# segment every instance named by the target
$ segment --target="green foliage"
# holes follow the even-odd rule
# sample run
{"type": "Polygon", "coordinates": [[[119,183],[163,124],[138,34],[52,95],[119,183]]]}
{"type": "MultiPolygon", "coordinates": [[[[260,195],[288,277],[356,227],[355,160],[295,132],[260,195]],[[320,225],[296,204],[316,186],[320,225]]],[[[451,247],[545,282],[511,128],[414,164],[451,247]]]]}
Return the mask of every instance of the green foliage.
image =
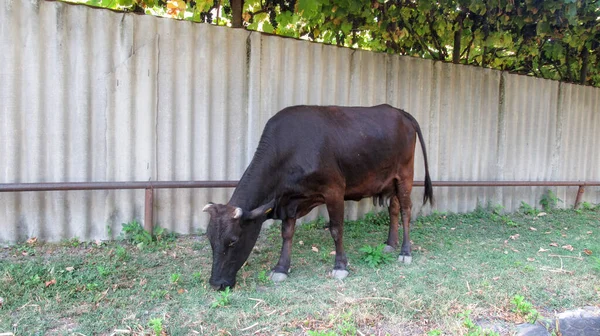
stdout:
{"type": "Polygon", "coordinates": [[[25,280],[24,283],[26,286],[33,287],[40,285],[42,282],[41,278],[38,273],[34,275],[31,275],[30,278],[25,280]]]}
{"type": "Polygon", "coordinates": [[[337,336],[337,334],[333,331],[314,331],[310,330],[306,333],[310,336],[337,336]]]}
{"type": "Polygon", "coordinates": [[[126,261],[130,259],[130,257],[126,249],[122,246],[117,246],[115,250],[115,253],[118,260],[122,261],[126,261]]]}
{"type": "Polygon", "coordinates": [[[538,216],[536,215],[540,212],[538,210],[527,203],[522,201],[520,206],[519,209],[520,212],[526,215],[534,216],[538,216]]]}
{"type": "Polygon", "coordinates": [[[170,277],[170,282],[173,284],[178,284],[181,278],[181,274],[177,273],[172,273],[170,277]]]}
{"type": "Polygon", "coordinates": [[[160,336],[163,330],[163,326],[162,319],[160,318],[154,318],[149,320],[148,325],[153,331],[156,336],[160,336]]]}
{"type": "Polygon", "coordinates": [[[82,244],[78,237],[73,237],[73,238],[66,240],[64,240],[62,245],[65,246],[74,247],[78,247],[82,244]]]}
{"type": "Polygon", "coordinates": [[[258,274],[258,279],[259,283],[266,284],[270,282],[268,277],[267,272],[266,270],[261,270],[258,274]]]}
{"type": "Polygon", "coordinates": [[[594,210],[595,208],[594,204],[593,204],[589,202],[582,202],[580,206],[582,210],[591,211],[589,210],[594,210]]]}
{"type": "Polygon", "coordinates": [[[363,221],[364,222],[370,223],[371,225],[388,227],[390,220],[388,213],[385,211],[374,213],[376,212],[370,212],[365,215],[363,221]]]}
{"type": "Polygon", "coordinates": [[[144,230],[140,223],[135,220],[127,223],[122,223],[122,235],[123,239],[133,244],[138,245],[150,245],[153,241],[152,235],[148,232],[144,230]]]}
{"type": "Polygon", "coordinates": [[[372,267],[376,267],[381,264],[385,264],[391,262],[396,258],[393,254],[384,252],[385,244],[380,244],[374,247],[367,245],[365,245],[358,250],[363,253],[362,260],[372,267]]]}
{"type": "MultiPolygon", "coordinates": [[[[599,1],[536,1],[512,0],[486,1],[482,0],[466,1],[447,0],[433,1],[400,0],[396,1],[322,0],[244,0],[240,19],[247,29],[344,46],[493,68],[540,77],[600,86],[600,67],[594,66],[600,59],[600,26],[596,23],[600,13],[599,1]]],[[[195,1],[173,0],[65,0],[125,11],[132,11],[218,25],[229,25],[233,18],[230,2],[225,1],[199,0],[195,1]]]]}
{"type": "Polygon", "coordinates": [[[103,266],[97,266],[97,270],[99,275],[103,277],[110,275],[111,271],[105,267],[103,266]]]}
{"type": "Polygon", "coordinates": [[[136,246],[141,249],[148,246],[163,247],[167,247],[169,243],[173,242],[176,236],[172,233],[168,233],[166,229],[158,227],[154,229],[154,235],[152,235],[144,229],[140,223],[135,220],[122,224],[122,229],[121,238],[136,246]]]}
{"type": "Polygon", "coordinates": [[[165,297],[168,293],[168,291],[163,289],[157,289],[159,290],[154,290],[150,293],[150,297],[153,299],[161,299],[165,297]]]}
{"type": "Polygon", "coordinates": [[[540,204],[544,210],[548,212],[553,210],[557,208],[558,202],[562,202],[562,200],[557,197],[551,190],[546,190],[548,191],[544,194],[540,200],[540,204]]]}
{"type": "Polygon", "coordinates": [[[481,326],[476,325],[470,317],[471,310],[468,310],[462,313],[459,313],[459,316],[462,320],[462,324],[467,330],[466,336],[501,336],[496,332],[488,330],[484,330],[481,326]]]}
{"type": "Polygon", "coordinates": [[[354,321],[353,314],[350,310],[340,315],[339,318],[334,319],[333,323],[337,324],[338,335],[342,336],[353,335],[357,335],[357,329],[354,321]]]}
{"type": "Polygon", "coordinates": [[[511,304],[514,306],[513,311],[519,315],[523,317],[530,323],[535,323],[539,317],[539,313],[533,308],[533,304],[525,300],[524,296],[519,295],[515,295],[511,300],[511,304]]]}
{"type": "Polygon", "coordinates": [[[98,283],[92,282],[94,283],[90,283],[86,284],[86,289],[89,291],[95,291],[99,290],[100,286],[98,283]]]}
{"type": "Polygon", "coordinates": [[[198,271],[192,273],[192,278],[195,283],[201,283],[202,281],[202,272],[198,271]]]}
{"type": "Polygon", "coordinates": [[[218,292],[215,301],[213,302],[211,306],[212,308],[223,307],[229,305],[231,301],[231,295],[232,293],[230,287],[226,287],[225,290],[218,292]]]}
{"type": "Polygon", "coordinates": [[[432,329],[434,330],[430,330],[427,334],[427,336],[440,336],[442,335],[442,331],[438,329],[432,329]]]}
{"type": "Polygon", "coordinates": [[[34,256],[36,253],[35,246],[30,244],[20,244],[22,245],[18,245],[17,248],[18,254],[26,256],[34,256]]]}

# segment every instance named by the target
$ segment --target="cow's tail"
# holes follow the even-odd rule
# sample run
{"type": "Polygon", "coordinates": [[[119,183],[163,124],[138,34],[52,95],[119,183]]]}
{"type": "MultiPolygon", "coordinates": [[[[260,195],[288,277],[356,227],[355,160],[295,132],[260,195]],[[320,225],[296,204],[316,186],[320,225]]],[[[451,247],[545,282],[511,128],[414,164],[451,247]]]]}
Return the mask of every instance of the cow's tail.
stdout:
{"type": "Polygon", "coordinates": [[[406,112],[405,113],[409,118],[412,122],[414,126],[417,133],[423,154],[424,159],[425,175],[424,187],[423,206],[428,202],[432,205],[434,204],[432,183],[431,180],[428,168],[428,163],[425,142],[424,142],[422,133],[419,125],[415,118],[411,115],[406,112]]]}

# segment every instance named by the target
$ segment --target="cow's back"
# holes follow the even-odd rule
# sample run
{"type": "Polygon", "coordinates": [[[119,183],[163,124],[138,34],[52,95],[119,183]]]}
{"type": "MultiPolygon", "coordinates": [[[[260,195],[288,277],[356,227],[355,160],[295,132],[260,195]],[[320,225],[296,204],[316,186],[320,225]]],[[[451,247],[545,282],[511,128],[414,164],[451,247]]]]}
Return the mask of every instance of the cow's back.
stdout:
{"type": "Polygon", "coordinates": [[[343,183],[346,189],[346,199],[358,199],[384,193],[391,180],[398,177],[399,169],[408,164],[412,165],[416,137],[415,128],[410,118],[402,111],[387,105],[380,105],[373,107],[301,106],[289,107],[279,112],[267,123],[263,136],[270,139],[277,148],[278,167],[282,169],[279,173],[290,174],[288,182],[302,185],[309,189],[329,183],[343,183]]]}

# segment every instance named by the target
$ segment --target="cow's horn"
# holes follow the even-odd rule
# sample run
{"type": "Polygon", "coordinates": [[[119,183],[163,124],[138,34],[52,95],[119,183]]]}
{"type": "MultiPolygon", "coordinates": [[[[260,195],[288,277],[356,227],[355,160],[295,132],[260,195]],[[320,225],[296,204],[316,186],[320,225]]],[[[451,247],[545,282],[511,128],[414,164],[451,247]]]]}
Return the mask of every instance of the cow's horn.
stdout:
{"type": "Polygon", "coordinates": [[[236,219],[237,219],[241,218],[243,214],[243,210],[239,207],[235,209],[233,218],[236,219]]]}
{"type": "Polygon", "coordinates": [[[210,208],[211,208],[215,205],[212,203],[208,203],[207,206],[206,204],[202,210],[204,212],[208,212],[210,208]]]}

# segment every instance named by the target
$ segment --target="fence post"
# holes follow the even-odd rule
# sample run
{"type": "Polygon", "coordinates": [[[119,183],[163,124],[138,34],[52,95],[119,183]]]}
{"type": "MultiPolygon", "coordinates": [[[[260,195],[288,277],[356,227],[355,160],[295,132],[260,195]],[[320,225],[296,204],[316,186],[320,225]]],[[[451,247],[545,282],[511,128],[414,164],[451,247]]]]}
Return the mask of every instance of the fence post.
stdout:
{"type": "Polygon", "coordinates": [[[577,209],[579,206],[581,202],[581,199],[585,190],[584,187],[584,185],[579,185],[578,191],[575,202],[574,207],[574,209],[577,209]]]}
{"type": "Polygon", "coordinates": [[[145,191],[145,209],[144,224],[144,228],[148,233],[153,234],[153,188],[146,188],[145,191]]]}

